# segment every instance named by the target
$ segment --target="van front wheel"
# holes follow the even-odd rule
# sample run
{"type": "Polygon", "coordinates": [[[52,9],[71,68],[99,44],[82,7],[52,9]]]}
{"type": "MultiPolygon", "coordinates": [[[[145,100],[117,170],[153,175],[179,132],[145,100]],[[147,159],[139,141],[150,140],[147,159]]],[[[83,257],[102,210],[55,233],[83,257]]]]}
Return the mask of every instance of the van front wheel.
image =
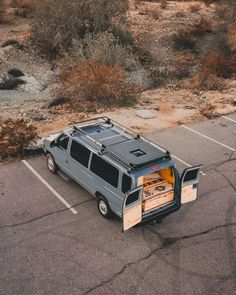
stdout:
{"type": "Polygon", "coordinates": [[[58,169],[54,159],[52,155],[48,153],[46,156],[47,162],[47,166],[50,172],[54,174],[57,172],[57,168],[58,169]]]}
{"type": "Polygon", "coordinates": [[[97,200],[97,206],[100,213],[104,218],[109,219],[112,217],[112,212],[107,201],[104,197],[100,196],[99,196],[97,200]]]}

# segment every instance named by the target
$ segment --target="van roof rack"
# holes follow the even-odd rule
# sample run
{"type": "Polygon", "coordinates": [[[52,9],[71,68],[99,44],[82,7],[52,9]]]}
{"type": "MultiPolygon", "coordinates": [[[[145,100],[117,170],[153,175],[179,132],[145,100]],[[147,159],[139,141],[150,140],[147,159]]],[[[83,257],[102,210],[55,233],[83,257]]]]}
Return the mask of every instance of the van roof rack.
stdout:
{"type": "Polygon", "coordinates": [[[114,158],[130,169],[136,169],[144,167],[154,162],[158,162],[170,159],[170,152],[162,147],[132,131],[128,128],[114,121],[107,117],[98,117],[96,118],[84,120],[74,124],[72,134],[74,131],[77,137],[83,136],[88,139],[88,143],[94,143],[98,148],[98,153],[101,155],[106,153],[114,158]]]}

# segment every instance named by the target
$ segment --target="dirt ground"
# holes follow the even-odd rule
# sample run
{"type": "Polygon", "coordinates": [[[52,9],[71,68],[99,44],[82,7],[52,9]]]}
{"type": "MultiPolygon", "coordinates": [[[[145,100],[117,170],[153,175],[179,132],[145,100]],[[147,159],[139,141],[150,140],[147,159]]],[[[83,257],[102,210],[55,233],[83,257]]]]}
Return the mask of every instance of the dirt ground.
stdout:
{"type": "MultiPolygon", "coordinates": [[[[0,25],[0,46],[10,39],[15,39],[26,48],[20,50],[13,46],[0,47],[0,80],[5,78],[9,69],[16,68],[22,70],[25,75],[26,84],[20,86],[15,90],[0,90],[0,119],[22,117],[29,118],[38,128],[39,136],[46,136],[84,118],[98,116],[108,116],[115,120],[144,134],[153,132],[159,129],[205,119],[209,117],[236,112],[236,107],[232,105],[236,95],[236,80],[226,80],[227,87],[222,91],[207,91],[203,92],[180,88],[177,82],[152,90],[144,91],[138,103],[133,108],[118,108],[107,111],[99,110],[95,113],[86,113],[82,110],[76,113],[70,112],[59,106],[49,109],[45,106],[52,100],[51,90],[57,86],[57,68],[38,56],[37,53],[27,48],[27,39],[30,33],[30,20],[18,18],[10,25],[0,25]]],[[[163,40],[179,28],[185,26],[187,22],[191,22],[200,18],[199,13],[189,13],[189,7],[197,1],[179,2],[169,1],[166,9],[160,11],[157,20],[147,14],[147,10],[154,6],[159,7],[160,3],[145,2],[138,5],[131,1],[129,16],[131,23],[131,28],[134,35],[144,36],[151,33],[154,44],[154,52],[162,62],[162,67],[171,64],[171,58],[174,54],[170,46],[163,46],[163,40]],[[183,18],[176,16],[176,12],[184,12],[187,16],[183,18]]],[[[214,5],[207,7],[199,2],[202,16],[212,17],[214,5]]]]}

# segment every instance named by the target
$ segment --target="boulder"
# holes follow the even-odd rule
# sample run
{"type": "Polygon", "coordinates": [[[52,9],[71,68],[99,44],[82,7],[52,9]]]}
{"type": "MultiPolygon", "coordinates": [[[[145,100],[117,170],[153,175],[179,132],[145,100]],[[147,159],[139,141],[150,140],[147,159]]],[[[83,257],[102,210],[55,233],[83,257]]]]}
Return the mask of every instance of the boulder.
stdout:
{"type": "Polygon", "coordinates": [[[8,72],[9,75],[15,78],[18,78],[24,76],[24,74],[21,70],[14,68],[12,70],[11,68],[8,72]]]}

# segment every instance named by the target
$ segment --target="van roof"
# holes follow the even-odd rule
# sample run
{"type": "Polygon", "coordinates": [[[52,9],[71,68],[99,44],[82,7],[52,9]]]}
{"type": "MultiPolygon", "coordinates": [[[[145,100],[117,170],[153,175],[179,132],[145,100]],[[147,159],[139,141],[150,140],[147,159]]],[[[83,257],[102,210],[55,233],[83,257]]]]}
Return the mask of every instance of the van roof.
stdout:
{"type": "Polygon", "coordinates": [[[92,147],[97,149],[97,152],[101,154],[106,154],[119,161],[126,166],[131,169],[141,168],[146,166],[155,162],[159,162],[170,159],[170,154],[169,152],[143,137],[129,130],[125,127],[105,117],[106,118],[98,118],[95,122],[91,122],[86,124],[81,123],[74,126],[73,135],[92,147]]]}

